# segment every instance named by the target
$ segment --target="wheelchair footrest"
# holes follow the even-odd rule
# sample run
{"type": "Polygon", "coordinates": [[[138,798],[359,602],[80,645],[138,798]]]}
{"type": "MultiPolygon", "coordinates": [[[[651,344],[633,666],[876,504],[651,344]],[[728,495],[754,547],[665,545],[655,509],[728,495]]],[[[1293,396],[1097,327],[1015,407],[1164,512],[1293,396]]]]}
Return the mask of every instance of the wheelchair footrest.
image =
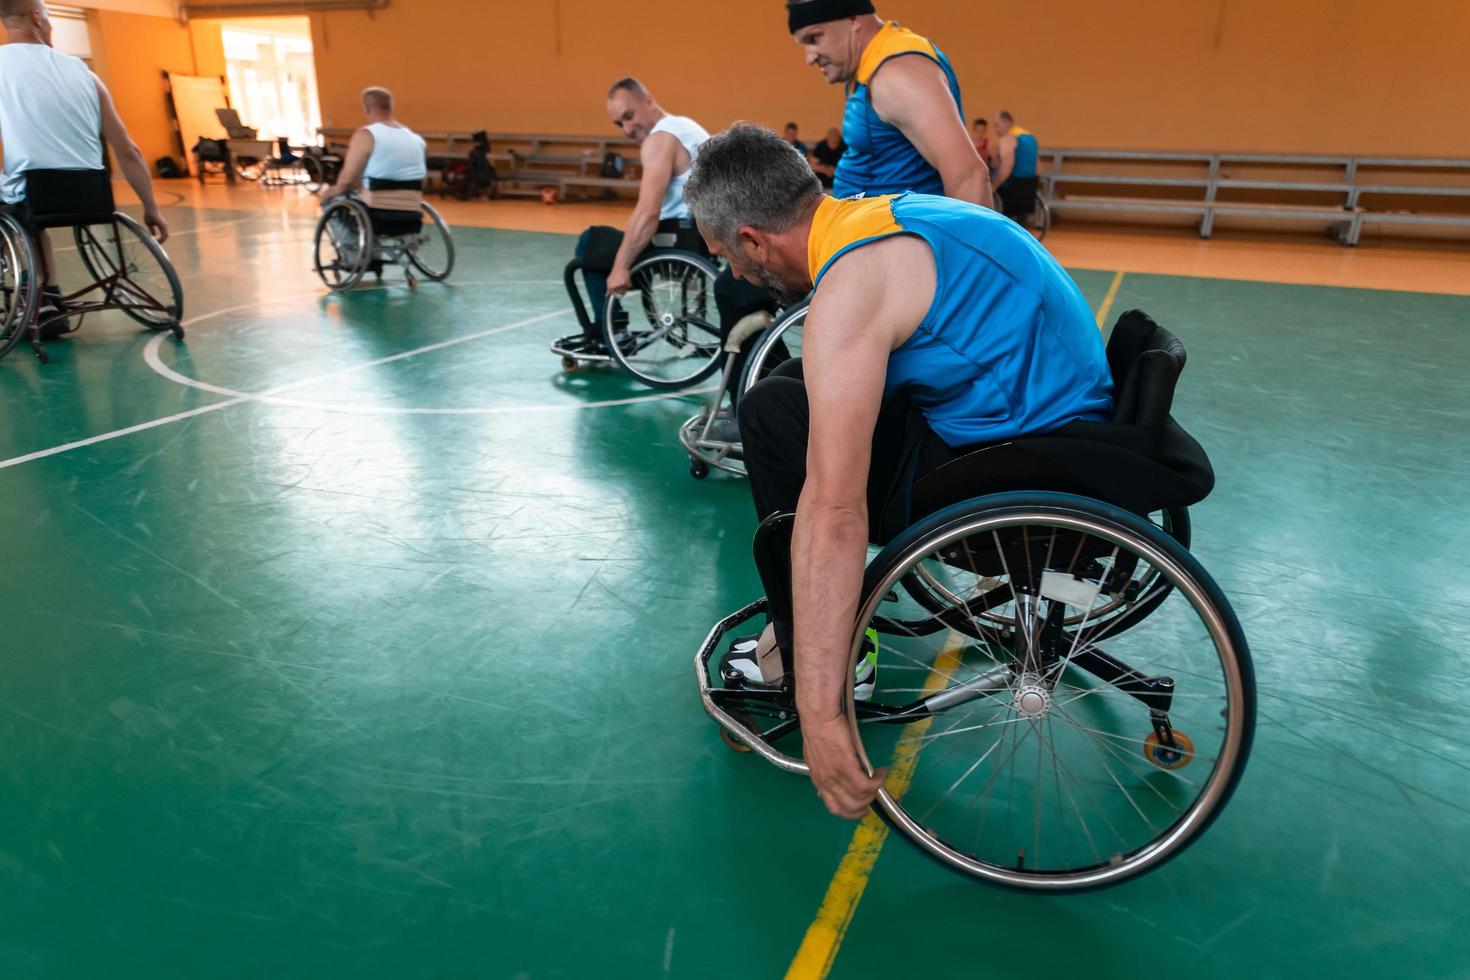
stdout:
{"type": "Polygon", "coordinates": [[[696,654],[695,669],[701,700],[707,713],[728,733],[778,768],[794,773],[806,774],[810,771],[804,761],[785,754],[775,748],[758,733],[743,723],[718,703],[711,673],[711,662],[728,633],[766,611],[768,601],[763,598],[731,614],[716,624],[696,654]]]}

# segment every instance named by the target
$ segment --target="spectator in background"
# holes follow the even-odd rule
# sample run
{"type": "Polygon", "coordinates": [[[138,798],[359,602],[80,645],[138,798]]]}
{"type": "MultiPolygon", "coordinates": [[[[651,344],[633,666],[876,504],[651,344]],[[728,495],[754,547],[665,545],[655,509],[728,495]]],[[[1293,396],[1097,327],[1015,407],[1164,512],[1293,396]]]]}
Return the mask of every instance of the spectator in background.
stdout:
{"type": "Polygon", "coordinates": [[[976,118],[972,124],[972,140],[979,155],[993,171],[994,167],[991,157],[988,133],[988,121],[984,118],[976,118]]]}
{"type": "Polygon", "coordinates": [[[1036,137],[1032,132],[1016,124],[1010,111],[1000,111],[997,123],[998,149],[997,169],[994,180],[1003,213],[1027,228],[1034,210],[1039,185],[1038,168],[1039,149],[1036,137]]]}
{"type": "Polygon", "coordinates": [[[798,138],[798,125],[794,122],[789,122],[785,128],[785,140],[792,145],[805,157],[810,158],[811,155],[808,146],[798,138]]]}
{"type": "Polygon", "coordinates": [[[836,167],[838,162],[847,148],[839,129],[833,128],[828,130],[825,139],[817,144],[811,151],[812,165],[824,189],[830,191],[833,186],[836,167]]]}

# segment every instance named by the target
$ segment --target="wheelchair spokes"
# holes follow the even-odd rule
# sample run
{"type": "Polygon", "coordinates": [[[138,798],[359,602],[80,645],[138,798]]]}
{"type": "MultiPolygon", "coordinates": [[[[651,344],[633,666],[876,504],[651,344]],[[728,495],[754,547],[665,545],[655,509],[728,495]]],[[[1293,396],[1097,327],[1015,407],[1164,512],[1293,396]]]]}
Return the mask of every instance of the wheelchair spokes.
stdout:
{"type": "MultiPolygon", "coordinates": [[[[124,214],[118,213],[110,224],[81,225],[74,228],[74,238],[80,255],[94,281],[93,286],[69,298],[74,301],[94,291],[100,291],[103,297],[93,308],[121,310],[134,320],[153,330],[178,329],[182,315],[182,289],[176,274],[161,247],[148,231],[124,214]]],[[[84,313],[90,310],[88,303],[81,308],[84,313]]]]}
{"type": "Polygon", "coordinates": [[[1056,508],[1028,508],[978,515],[887,551],[874,565],[888,565],[870,592],[856,635],[871,625],[882,631],[876,692],[868,705],[854,704],[850,718],[868,759],[891,770],[879,807],[887,818],[936,858],[967,873],[1022,888],[1071,888],[1110,883],[1151,868],[1188,842],[1218,810],[1243,765],[1254,698],[1243,640],[1215,586],[1178,543],[1125,523],[1056,508]]]}
{"type": "Polygon", "coordinates": [[[36,301],[37,285],[32,271],[35,267],[33,250],[28,236],[7,217],[0,226],[0,358],[24,338],[36,301]]]}
{"type": "Polygon", "coordinates": [[[446,224],[436,210],[426,203],[422,203],[421,207],[427,219],[421,231],[407,250],[407,258],[414,268],[433,281],[442,281],[447,278],[454,266],[455,254],[452,237],[446,224]]]}
{"type": "Polygon", "coordinates": [[[372,237],[366,210],[355,201],[343,200],[330,203],[319,220],[315,242],[314,259],[317,272],[329,289],[336,291],[349,289],[360,281],[367,269],[371,258],[372,237]]]}
{"type": "Polygon", "coordinates": [[[691,254],[672,252],[655,254],[638,262],[632,270],[630,292],[606,305],[605,338],[614,360],[645,383],[658,388],[681,388],[705,379],[718,367],[721,351],[714,291],[716,272],[711,264],[691,254]]]}

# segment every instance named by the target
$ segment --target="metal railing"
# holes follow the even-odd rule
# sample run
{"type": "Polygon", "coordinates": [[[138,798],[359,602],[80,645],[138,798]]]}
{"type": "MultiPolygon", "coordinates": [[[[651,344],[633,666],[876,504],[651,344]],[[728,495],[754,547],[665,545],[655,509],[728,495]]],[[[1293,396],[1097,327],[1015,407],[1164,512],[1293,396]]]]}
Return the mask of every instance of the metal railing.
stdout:
{"type": "Polygon", "coordinates": [[[1064,148],[1040,151],[1051,166],[1039,172],[1043,196],[1052,211],[1064,210],[1173,214],[1198,217],[1200,237],[1211,238],[1217,216],[1325,221],[1329,232],[1345,245],[1357,245],[1365,223],[1470,227],[1470,208],[1458,211],[1453,205],[1470,196],[1470,159],[1099,150],[1064,148]],[[1069,169],[1069,165],[1094,164],[1111,168],[1122,162],[1198,169],[1195,175],[1095,172],[1069,169]],[[1220,190],[1236,196],[1249,191],[1335,196],[1335,200],[1311,203],[1284,203],[1268,200],[1221,199],[1220,190]],[[1435,200],[1450,207],[1440,211],[1413,211],[1390,209],[1378,202],[1395,196],[1435,200]],[[1133,193],[1113,197],[1062,192],[1058,187],[1128,187],[1133,193]],[[1136,195],[1139,188],[1200,191],[1200,197],[1136,195]],[[1234,176],[1234,171],[1270,168],[1282,175],[1269,177],[1234,176]],[[1410,181],[1374,178],[1363,171],[1392,171],[1410,181]],[[1327,180],[1318,176],[1324,171],[1336,171],[1327,180]],[[1444,171],[1462,171],[1453,177],[1444,171]]]}

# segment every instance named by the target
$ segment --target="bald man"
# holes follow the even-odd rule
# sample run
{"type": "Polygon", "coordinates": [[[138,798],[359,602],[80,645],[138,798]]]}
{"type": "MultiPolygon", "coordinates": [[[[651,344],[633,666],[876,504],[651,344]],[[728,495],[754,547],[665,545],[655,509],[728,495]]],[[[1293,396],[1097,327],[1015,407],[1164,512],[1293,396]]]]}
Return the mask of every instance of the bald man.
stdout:
{"type": "Polygon", "coordinates": [[[396,119],[392,91],[373,85],[362,92],[362,103],[366,121],[352,136],[337,182],[320,193],[324,204],[334,198],[375,182],[384,190],[403,189],[408,185],[422,186],[427,174],[426,141],[396,119]]]}
{"type": "Polygon", "coordinates": [[[668,113],[639,79],[629,76],[614,82],[607,93],[606,108],[610,122],[628,138],[639,144],[641,175],[637,204],[624,231],[598,226],[583,232],[576,249],[592,308],[591,326],[581,339],[582,348],[592,353],[601,350],[601,329],[607,296],[621,296],[631,288],[631,268],[650,247],[676,247],[704,254],[706,250],[684,201],[683,188],[701,146],[710,138],[708,132],[691,118],[668,113]]]}

